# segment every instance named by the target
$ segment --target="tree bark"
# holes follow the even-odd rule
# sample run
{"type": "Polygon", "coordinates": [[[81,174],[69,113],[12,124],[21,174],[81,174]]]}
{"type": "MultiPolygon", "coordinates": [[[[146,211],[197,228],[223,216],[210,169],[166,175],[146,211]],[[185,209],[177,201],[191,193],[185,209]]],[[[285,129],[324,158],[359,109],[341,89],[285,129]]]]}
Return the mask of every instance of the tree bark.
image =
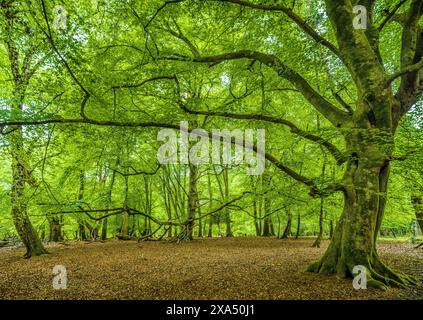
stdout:
{"type": "Polygon", "coordinates": [[[193,238],[194,221],[197,207],[197,192],[196,188],[197,170],[197,166],[190,164],[189,167],[189,182],[188,205],[186,231],[186,238],[191,241],[193,238]]]}
{"type": "Polygon", "coordinates": [[[272,227],[273,223],[271,218],[272,217],[268,216],[264,219],[263,224],[263,231],[262,236],[266,237],[270,236],[274,236],[274,232],[272,231],[272,227]]]}
{"type": "Polygon", "coordinates": [[[287,239],[291,234],[292,217],[292,215],[290,211],[288,214],[288,218],[287,223],[282,236],[281,239],[287,239]]]}
{"type": "Polygon", "coordinates": [[[298,212],[297,217],[297,223],[296,234],[295,239],[298,239],[300,234],[301,218],[300,214],[298,212]]]}
{"type": "Polygon", "coordinates": [[[389,135],[380,136],[380,131],[366,130],[367,136],[363,130],[357,130],[356,134],[351,134],[348,143],[348,149],[352,156],[348,163],[343,179],[344,208],[334,232],[333,238],[324,256],[318,261],[309,266],[309,271],[324,273],[334,273],[341,277],[353,277],[353,268],[357,265],[363,265],[367,271],[367,285],[384,289],[388,285],[402,286],[407,284],[414,283],[414,279],[403,274],[390,269],[380,259],[376,249],[376,236],[379,230],[386,200],[386,182],[388,178],[389,168],[388,158],[393,142],[389,145],[385,142],[389,135]]]}
{"type": "Polygon", "coordinates": [[[323,234],[324,210],[324,199],[325,198],[321,197],[320,205],[319,220],[319,232],[317,237],[315,241],[312,246],[313,247],[320,247],[320,244],[323,238],[323,234]]]}
{"type": "MultiPolygon", "coordinates": [[[[209,201],[209,211],[211,211],[213,206],[213,192],[212,188],[211,181],[210,173],[207,173],[208,183],[209,201]]],[[[208,232],[208,237],[211,238],[213,233],[213,225],[214,215],[210,215],[209,217],[208,232]]]]}
{"type": "MultiPolygon", "coordinates": [[[[226,226],[226,230],[225,235],[227,237],[233,237],[232,227],[232,223],[229,209],[225,207],[224,210],[224,214],[226,226]]],[[[223,171],[223,175],[224,179],[223,178],[224,184],[224,200],[225,202],[229,201],[229,172],[228,167],[225,167],[223,171]]]]}
{"type": "Polygon", "coordinates": [[[52,242],[56,242],[61,241],[63,240],[62,227],[61,221],[61,217],[56,217],[56,216],[48,219],[49,223],[49,241],[52,242]]]}
{"type": "Polygon", "coordinates": [[[17,232],[26,249],[25,258],[30,258],[30,257],[48,253],[46,249],[43,246],[36,231],[30,221],[27,211],[27,200],[25,196],[25,184],[27,180],[27,169],[22,165],[21,158],[21,154],[23,153],[22,132],[21,126],[17,130],[10,134],[10,138],[12,153],[12,188],[11,203],[12,207],[11,212],[13,221],[17,232]]]}
{"type": "Polygon", "coordinates": [[[423,200],[421,196],[413,195],[411,198],[412,203],[415,211],[416,220],[420,228],[421,232],[423,232],[423,200]]]}
{"type": "MultiPolygon", "coordinates": [[[[111,179],[109,188],[108,189],[106,199],[106,208],[109,208],[111,203],[112,199],[113,188],[115,180],[115,171],[113,171],[111,175],[111,179]]],[[[102,223],[101,237],[100,237],[103,241],[107,239],[108,225],[108,220],[109,219],[105,218],[102,223]]],[[[108,212],[105,213],[105,214],[106,215],[108,212]]]]}
{"type": "MultiPolygon", "coordinates": [[[[12,219],[18,234],[26,249],[25,257],[37,256],[48,252],[43,246],[36,231],[31,223],[27,210],[27,199],[25,193],[25,187],[27,183],[34,182],[27,166],[22,127],[20,124],[9,128],[8,140],[12,159],[12,176],[11,199],[11,211],[12,219]]],[[[22,110],[27,88],[31,75],[23,71],[29,68],[28,62],[24,62],[21,70],[20,65],[19,52],[15,43],[16,31],[20,32],[21,22],[19,19],[18,4],[14,1],[3,1],[1,8],[1,13],[4,20],[1,31],[5,33],[5,37],[6,46],[13,78],[13,102],[10,108],[19,114],[22,110]]],[[[25,55],[31,54],[29,50],[25,55]]]]}
{"type": "MultiPolygon", "coordinates": [[[[78,194],[78,201],[82,201],[84,197],[85,179],[85,175],[83,171],[81,170],[80,169],[79,178],[80,184],[78,194]]],[[[80,218],[78,218],[78,231],[79,239],[82,240],[87,240],[87,238],[84,221],[80,218]]]]}

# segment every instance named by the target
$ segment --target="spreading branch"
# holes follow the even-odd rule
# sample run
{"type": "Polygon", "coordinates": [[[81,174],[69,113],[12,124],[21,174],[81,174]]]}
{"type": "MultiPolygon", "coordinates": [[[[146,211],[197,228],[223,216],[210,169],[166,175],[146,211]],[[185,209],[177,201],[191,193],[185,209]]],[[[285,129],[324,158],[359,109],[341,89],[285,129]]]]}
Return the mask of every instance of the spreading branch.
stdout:
{"type": "Polygon", "coordinates": [[[409,0],[400,0],[394,7],[385,17],[377,29],[378,29],[379,32],[381,32],[385,25],[394,17],[396,13],[403,4],[409,0]]]}
{"type": "Polygon", "coordinates": [[[179,55],[164,57],[165,60],[186,61],[190,61],[200,63],[208,63],[214,65],[226,61],[244,59],[250,59],[259,61],[266,65],[278,73],[278,75],[291,83],[298,90],[299,90],[310,104],[336,127],[340,127],[346,123],[350,118],[349,114],[337,108],[321,95],[298,73],[287,66],[277,57],[273,55],[250,50],[239,50],[241,51],[234,52],[211,56],[197,57],[192,58],[179,55]]]}
{"type": "Polygon", "coordinates": [[[391,85],[394,80],[406,74],[417,71],[423,68],[423,57],[420,61],[414,64],[408,66],[396,72],[390,76],[387,82],[387,86],[391,85]]]}
{"type": "Polygon", "coordinates": [[[265,11],[276,11],[283,12],[287,16],[303,30],[307,34],[313,39],[315,40],[315,42],[324,46],[327,48],[342,60],[342,57],[337,47],[336,47],[326,39],[316,32],[314,28],[306,23],[300,16],[293,12],[291,8],[281,5],[268,5],[253,3],[247,1],[241,0],[210,0],[214,1],[230,3],[254,9],[265,11]]]}
{"type": "Polygon", "coordinates": [[[236,119],[243,120],[252,120],[263,121],[277,124],[281,124],[290,128],[291,132],[311,141],[318,143],[324,147],[332,154],[339,164],[345,163],[346,159],[345,155],[334,145],[321,137],[312,134],[299,128],[294,124],[290,121],[283,119],[265,115],[259,114],[239,114],[227,112],[207,111],[197,111],[188,109],[181,101],[180,108],[184,111],[191,114],[223,117],[236,119]]]}

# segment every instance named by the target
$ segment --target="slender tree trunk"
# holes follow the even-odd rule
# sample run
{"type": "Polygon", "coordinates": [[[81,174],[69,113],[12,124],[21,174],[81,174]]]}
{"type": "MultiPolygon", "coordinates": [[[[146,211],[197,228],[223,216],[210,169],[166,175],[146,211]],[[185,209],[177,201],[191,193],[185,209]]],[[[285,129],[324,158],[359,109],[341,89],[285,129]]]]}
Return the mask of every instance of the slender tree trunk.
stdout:
{"type": "Polygon", "coordinates": [[[297,223],[296,234],[295,239],[298,239],[300,234],[301,218],[300,214],[298,212],[297,217],[297,223]]]}
{"type": "Polygon", "coordinates": [[[264,213],[266,217],[263,220],[263,229],[262,236],[274,236],[273,224],[272,219],[270,214],[271,210],[271,200],[268,195],[269,194],[265,194],[264,197],[264,213]]]}
{"type": "MultiPolygon", "coordinates": [[[[320,201],[319,220],[319,232],[317,237],[315,241],[312,246],[313,247],[319,247],[323,237],[323,233],[324,211],[324,196],[320,197],[320,201]]],[[[326,166],[327,159],[326,154],[322,148],[323,155],[324,153],[324,158],[322,167],[321,176],[323,180],[322,182],[323,184],[325,180],[326,166]]],[[[318,116],[318,129],[320,129],[320,124],[319,126],[320,121],[318,116]]]]}
{"type": "Polygon", "coordinates": [[[320,244],[323,238],[323,231],[324,213],[324,199],[325,198],[321,197],[320,205],[319,220],[319,232],[317,237],[315,241],[312,246],[313,247],[320,247],[320,244]]]}
{"type": "MultiPolygon", "coordinates": [[[[209,201],[209,203],[208,208],[209,206],[209,211],[211,211],[213,206],[213,193],[211,181],[210,173],[207,173],[208,183],[209,201]]],[[[208,237],[212,238],[213,229],[213,225],[214,215],[210,215],[209,217],[208,232],[208,237]]]]}
{"type": "Polygon", "coordinates": [[[292,215],[290,211],[288,214],[288,218],[287,223],[282,236],[281,239],[287,239],[291,234],[292,217],[292,215]]]}
{"type": "MultiPolygon", "coordinates": [[[[85,176],[83,171],[81,169],[80,172],[79,176],[80,184],[78,194],[78,201],[82,201],[84,197],[85,180],[85,176]]],[[[86,230],[85,229],[85,225],[84,221],[80,218],[78,218],[78,229],[79,239],[82,240],[87,240],[86,230]]]]}
{"type": "Polygon", "coordinates": [[[260,226],[259,223],[257,205],[258,207],[258,202],[257,190],[258,182],[260,178],[256,178],[256,180],[252,175],[251,179],[251,183],[253,188],[253,211],[254,223],[256,234],[256,236],[260,236],[261,234],[260,226]]]}
{"type": "MultiPolygon", "coordinates": [[[[227,237],[233,237],[232,228],[232,223],[229,210],[225,206],[224,210],[224,214],[226,226],[226,230],[225,235],[227,237]]],[[[224,200],[225,202],[229,201],[229,172],[228,167],[225,167],[223,171],[223,175],[224,179],[223,178],[224,184],[224,200]]]]}
{"type": "MultiPolygon", "coordinates": [[[[163,180],[162,187],[163,198],[166,212],[168,219],[169,222],[173,221],[172,220],[172,215],[171,202],[170,198],[171,196],[168,191],[167,186],[169,182],[169,178],[170,179],[165,170],[163,170],[163,174],[162,179],[163,180]]],[[[172,238],[172,225],[169,225],[167,234],[168,238],[172,238]]]]}
{"type": "MultiPolygon", "coordinates": [[[[106,201],[106,208],[107,210],[110,206],[112,199],[113,188],[115,180],[115,171],[112,171],[110,185],[107,192],[106,201]]],[[[108,218],[104,218],[102,223],[101,240],[103,240],[103,241],[107,239],[108,225],[108,218]]],[[[108,212],[104,213],[107,214],[108,212]]]]}
{"type": "MultiPolygon", "coordinates": [[[[201,218],[199,218],[198,221],[198,236],[199,238],[203,237],[203,223],[201,218]]],[[[197,185],[195,186],[197,198],[197,206],[198,216],[201,217],[201,208],[198,195],[197,185]]]]}
{"type": "MultiPolygon", "coordinates": [[[[129,235],[129,218],[128,213],[126,210],[122,215],[122,221],[120,235],[122,239],[128,239],[129,235]]],[[[124,207],[126,208],[128,207],[129,195],[129,191],[128,176],[125,176],[125,194],[124,207]]]]}
{"type": "Polygon", "coordinates": [[[197,167],[194,165],[190,164],[189,167],[189,183],[188,204],[186,232],[186,237],[189,241],[193,239],[193,234],[194,222],[197,206],[197,194],[196,187],[197,171],[197,167]]]}

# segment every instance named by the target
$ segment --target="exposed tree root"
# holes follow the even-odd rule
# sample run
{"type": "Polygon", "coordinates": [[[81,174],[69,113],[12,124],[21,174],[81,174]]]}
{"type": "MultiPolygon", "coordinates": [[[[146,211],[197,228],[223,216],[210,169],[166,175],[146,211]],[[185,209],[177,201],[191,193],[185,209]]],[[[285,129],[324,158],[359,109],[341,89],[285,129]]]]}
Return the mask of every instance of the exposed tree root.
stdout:
{"type": "Polygon", "coordinates": [[[41,247],[40,248],[27,250],[24,256],[24,259],[28,259],[35,256],[39,256],[45,254],[50,254],[45,248],[41,247]]]}
{"type": "MultiPolygon", "coordinates": [[[[373,288],[385,290],[390,286],[403,288],[409,285],[413,285],[417,283],[416,279],[399,271],[395,271],[388,267],[376,256],[376,257],[372,259],[372,263],[368,263],[365,265],[367,272],[367,286],[373,288]]],[[[339,261],[335,264],[325,262],[324,257],[322,259],[311,264],[307,269],[308,272],[311,272],[323,274],[335,274],[342,278],[354,278],[353,271],[355,264],[350,262],[343,262],[339,261]]]]}
{"type": "Polygon", "coordinates": [[[320,244],[322,240],[322,237],[318,236],[312,246],[313,247],[315,247],[320,248],[320,244]]]}

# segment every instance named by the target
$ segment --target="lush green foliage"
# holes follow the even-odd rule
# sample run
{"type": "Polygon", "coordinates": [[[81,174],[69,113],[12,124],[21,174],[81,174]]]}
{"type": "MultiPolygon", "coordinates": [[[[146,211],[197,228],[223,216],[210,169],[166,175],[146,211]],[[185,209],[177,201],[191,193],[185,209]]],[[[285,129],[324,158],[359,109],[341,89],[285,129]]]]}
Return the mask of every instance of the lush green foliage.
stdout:
{"type": "MultiPolygon", "coordinates": [[[[103,216],[104,212],[85,213],[76,211],[129,207],[162,221],[172,220],[182,224],[187,218],[189,171],[188,165],[161,166],[157,171],[156,151],[160,144],[156,139],[160,125],[146,128],[129,124],[150,122],[178,125],[180,121],[189,121],[192,128],[266,128],[266,150],[286,166],[312,179],[317,186],[323,188],[343,176],[345,164],[341,165],[321,145],[292,132],[289,127],[274,123],[190,114],[180,109],[180,97],[190,110],[270,115],[290,121],[303,130],[328,140],[340,149],[344,148],[343,141],[337,130],[311,107],[303,96],[287,81],[275,76],[274,71],[259,62],[244,59],[217,63],[192,63],[196,55],[207,56],[246,49],[274,54],[298,72],[329,101],[337,103],[332,92],[337,92],[347,104],[353,104],[357,93],[348,72],[338,59],[321,48],[283,15],[256,11],[211,1],[176,1],[165,6],[163,1],[64,1],[67,14],[66,28],[57,30],[54,26],[54,6],[60,3],[46,1],[15,1],[18,17],[10,34],[5,33],[5,18],[1,17],[0,66],[0,117],[2,122],[56,119],[58,123],[25,126],[23,130],[27,165],[35,181],[25,189],[29,215],[39,234],[48,239],[50,218],[60,216],[65,238],[72,239],[77,236],[78,225],[84,220],[100,231],[103,220],[92,220],[103,216]],[[12,40],[20,54],[20,68],[24,67],[26,54],[34,71],[25,94],[23,111],[9,108],[16,98],[7,45],[12,40]],[[81,119],[81,102],[86,117],[100,121],[104,120],[128,124],[124,126],[80,123],[59,123],[63,119],[81,119]],[[81,173],[84,178],[81,192],[81,173]]],[[[229,167],[227,192],[225,192],[225,168],[218,165],[200,165],[197,178],[198,217],[247,192],[251,192],[232,204],[203,219],[200,227],[197,219],[195,233],[200,228],[207,235],[209,222],[213,222],[213,235],[224,233],[228,219],[232,222],[233,235],[256,235],[255,221],[263,222],[270,213],[276,234],[282,235],[288,216],[292,215],[292,234],[296,233],[297,215],[301,216],[301,236],[316,235],[319,229],[320,199],[308,196],[309,188],[293,180],[269,162],[264,175],[257,177],[246,176],[244,165],[229,167]]],[[[422,105],[416,104],[398,128],[396,154],[407,158],[393,162],[387,208],[381,233],[411,235],[416,218],[409,197],[423,191],[422,105]]],[[[10,147],[5,134],[1,138],[0,195],[0,238],[15,233],[10,211],[10,197],[12,181],[10,147]]],[[[320,0],[296,3],[295,11],[324,37],[334,42],[334,35],[320,0]]],[[[386,69],[392,72],[398,69],[400,28],[393,22],[382,32],[381,49],[386,69]]],[[[334,193],[324,201],[324,232],[328,236],[331,221],[335,224],[342,211],[342,196],[334,193]]],[[[158,225],[141,215],[130,215],[129,233],[137,237],[154,231],[158,225]]],[[[122,212],[108,218],[108,237],[121,233],[125,217],[122,212]]],[[[391,5],[390,1],[379,1],[374,14],[381,20],[383,9],[391,5]]],[[[156,236],[166,231],[164,226],[156,236]]]]}

